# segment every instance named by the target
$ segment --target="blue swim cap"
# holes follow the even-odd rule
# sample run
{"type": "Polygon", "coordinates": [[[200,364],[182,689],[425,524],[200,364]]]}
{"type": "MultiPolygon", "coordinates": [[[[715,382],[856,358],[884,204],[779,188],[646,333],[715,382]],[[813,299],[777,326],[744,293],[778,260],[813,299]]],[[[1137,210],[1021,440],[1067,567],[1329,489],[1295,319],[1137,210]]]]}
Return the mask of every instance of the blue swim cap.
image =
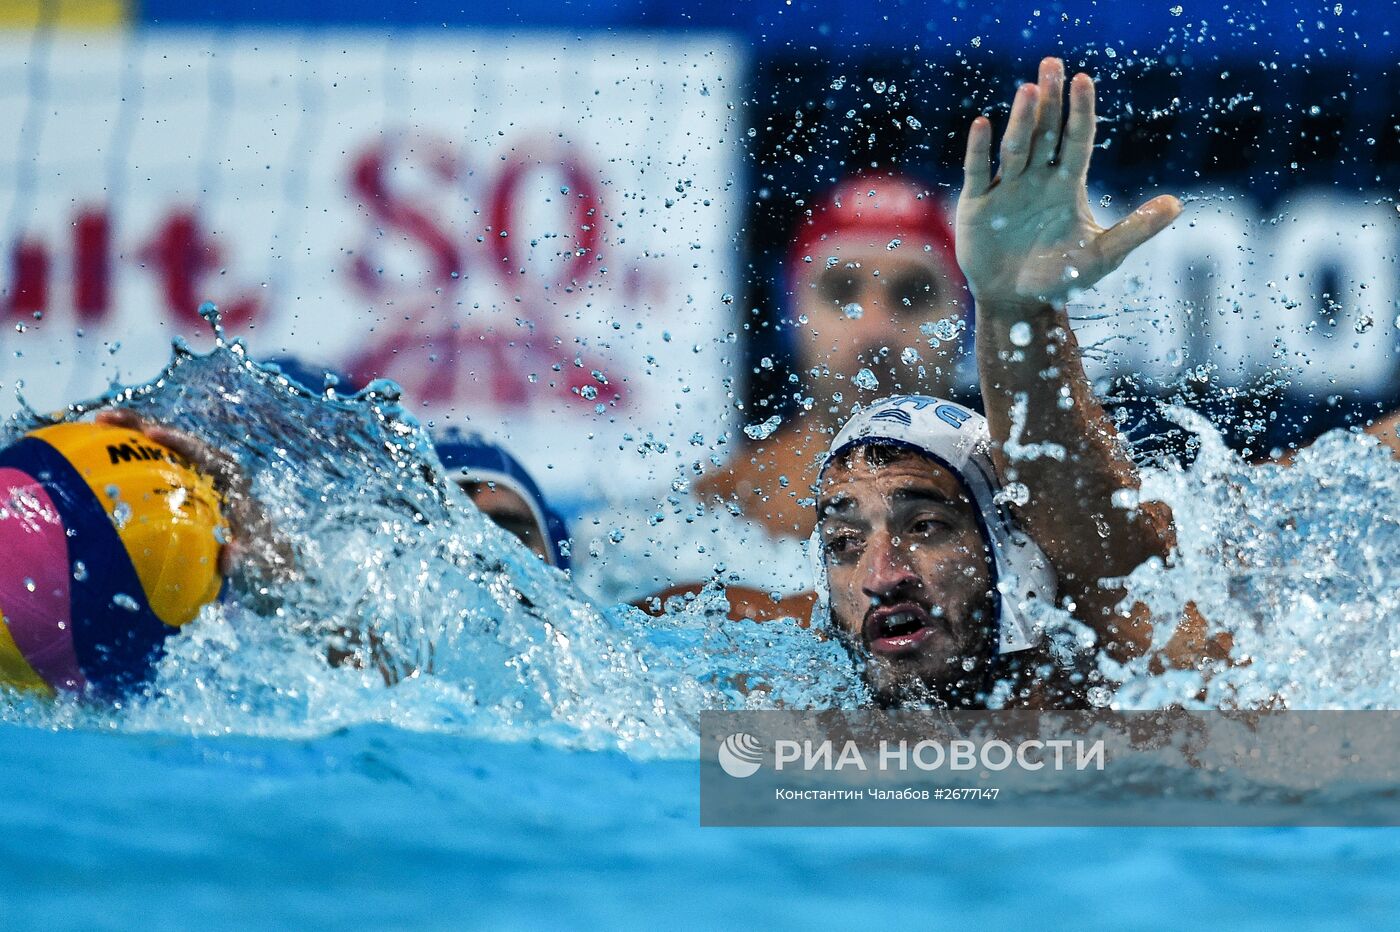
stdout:
{"type": "Polygon", "coordinates": [[[569,535],[565,521],[548,503],[542,492],[521,463],[503,448],[476,434],[464,436],[453,432],[435,441],[435,449],[442,464],[455,482],[491,482],[515,492],[527,503],[543,532],[550,563],[559,569],[568,570],[571,566],[568,543],[569,535]]]}

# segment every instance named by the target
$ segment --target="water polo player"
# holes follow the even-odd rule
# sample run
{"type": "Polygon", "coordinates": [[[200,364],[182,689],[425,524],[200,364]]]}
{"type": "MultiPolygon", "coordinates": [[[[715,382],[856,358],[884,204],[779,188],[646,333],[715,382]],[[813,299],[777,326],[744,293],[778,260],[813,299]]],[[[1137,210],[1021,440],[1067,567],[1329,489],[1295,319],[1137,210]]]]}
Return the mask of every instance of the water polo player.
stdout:
{"type": "Polygon", "coordinates": [[[0,452],[0,681],[21,689],[119,695],[145,682],[166,638],[192,619],[221,592],[224,530],[223,501],[210,478],[196,470],[183,454],[147,435],[111,422],[60,424],[36,430],[0,452]]]}
{"type": "Polygon", "coordinates": [[[967,408],[930,396],[900,396],[876,402],[849,420],[835,439],[822,472],[814,548],[819,595],[816,622],[828,622],[863,662],[867,681],[882,704],[922,700],[962,707],[983,705],[998,687],[1037,706],[1074,705],[1081,695],[1083,681],[1070,683],[1063,666],[1048,662],[1030,612],[1036,599],[1053,605],[1057,588],[1054,569],[1045,553],[1019,528],[999,496],[986,420],[967,408]]]}
{"type": "Polygon", "coordinates": [[[491,443],[478,435],[462,435],[450,432],[434,442],[436,452],[450,479],[463,490],[483,514],[514,536],[552,566],[566,570],[571,568],[569,532],[565,521],[551,506],[538,486],[523,465],[501,446],[491,443]]]}
{"type": "MultiPolygon", "coordinates": [[[[1056,601],[1094,631],[1098,650],[1120,659],[1142,654],[1152,643],[1144,607],[1122,605],[1126,591],[1117,581],[1151,557],[1167,559],[1175,542],[1171,514],[1161,502],[1132,505],[1140,482],[1121,437],[1094,397],[1064,306],[1072,291],[1090,288],[1180,213],[1175,197],[1156,197],[1111,229],[1097,227],[1088,206],[1086,182],[1095,129],[1093,81],[1081,73],[1071,82],[1069,117],[1063,118],[1064,70],[1059,59],[1044,60],[1037,84],[1022,85],[1013,102],[995,178],[990,171],[991,124],[982,116],[971,127],[957,217],[957,254],[976,304],[979,375],[988,419],[940,399],[908,395],[871,405],[849,422],[832,445],[819,488],[820,593],[837,630],[863,659],[871,687],[886,703],[910,699],[967,707],[989,703],[1028,707],[1070,706],[1083,702],[1089,681],[1075,671],[1076,658],[1052,658],[1029,621],[1037,601],[1056,601]],[[1015,495],[1003,495],[1000,477],[1019,483],[1015,495]],[[1000,499],[1014,499],[1014,515],[1000,499]]],[[[1163,657],[1175,665],[1225,653],[1204,636],[1202,619],[1190,612],[1163,657]]]]}
{"type": "Polygon", "coordinates": [[[708,471],[694,489],[703,501],[717,501],[720,512],[734,506],[775,540],[806,538],[814,527],[809,499],[822,454],[852,402],[873,400],[886,393],[921,391],[948,396],[953,390],[961,330],[968,316],[965,289],[955,259],[950,218],[944,197],[933,187],[897,173],[859,172],[837,184],[804,213],[796,228],[782,275],[792,300],[787,328],[794,373],[800,374],[802,400],[770,435],[757,439],[740,435],[736,451],[720,469],[708,471]],[[954,335],[942,341],[930,340],[923,330],[942,322],[954,335]],[[863,370],[868,378],[853,378],[863,370]]]}

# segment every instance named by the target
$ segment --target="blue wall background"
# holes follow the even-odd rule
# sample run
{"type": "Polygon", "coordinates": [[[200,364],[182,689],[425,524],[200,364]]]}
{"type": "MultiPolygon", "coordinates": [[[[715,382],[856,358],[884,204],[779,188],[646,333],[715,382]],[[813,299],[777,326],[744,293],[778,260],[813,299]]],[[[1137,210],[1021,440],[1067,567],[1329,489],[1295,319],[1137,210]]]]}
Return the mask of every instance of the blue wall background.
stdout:
{"type": "Polygon", "coordinates": [[[225,0],[194,5],[180,0],[145,0],[138,9],[139,22],[164,25],[435,26],[483,26],[545,28],[705,29],[734,31],[758,47],[841,48],[900,46],[922,43],[929,49],[962,47],[978,36],[1001,52],[1042,52],[1054,43],[1113,42],[1144,49],[1179,43],[1205,55],[1227,52],[1250,55],[1341,56],[1347,60],[1391,63],[1400,49],[1396,0],[1224,4],[1199,0],[1156,0],[1146,5],[1089,0],[992,4],[975,0],[812,0],[757,2],[738,0],[507,0],[489,3],[465,3],[460,0],[411,0],[385,3],[372,0],[305,0],[292,4],[270,0],[225,0]]]}

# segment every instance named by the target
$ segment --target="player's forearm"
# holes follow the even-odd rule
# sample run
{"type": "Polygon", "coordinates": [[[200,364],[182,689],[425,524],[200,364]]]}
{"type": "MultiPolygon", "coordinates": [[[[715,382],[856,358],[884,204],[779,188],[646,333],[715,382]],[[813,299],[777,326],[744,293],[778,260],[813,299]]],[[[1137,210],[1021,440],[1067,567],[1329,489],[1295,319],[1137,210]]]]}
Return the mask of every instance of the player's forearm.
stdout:
{"type": "Polygon", "coordinates": [[[1041,543],[1063,577],[1081,587],[1096,585],[1099,578],[1125,575],[1150,556],[1165,556],[1170,546],[1169,520],[1160,506],[1127,510],[1113,503],[1116,491],[1138,489],[1139,479],[1118,432],[1095,397],[1081,362],[1079,348],[1065,311],[1045,304],[1010,305],[984,302],[978,306],[977,345],[983,397],[994,440],[998,441],[998,465],[1008,479],[1025,484],[1031,497],[1019,511],[1028,531],[1041,543]]]}

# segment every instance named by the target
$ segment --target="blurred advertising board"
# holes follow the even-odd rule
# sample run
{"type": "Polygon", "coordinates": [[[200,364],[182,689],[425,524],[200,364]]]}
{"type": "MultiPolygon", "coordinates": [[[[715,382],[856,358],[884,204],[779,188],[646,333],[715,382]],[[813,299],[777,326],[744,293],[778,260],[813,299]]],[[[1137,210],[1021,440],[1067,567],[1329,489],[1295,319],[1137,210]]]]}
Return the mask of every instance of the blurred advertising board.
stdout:
{"type": "Polygon", "coordinates": [[[742,54],[716,35],[657,37],[451,31],[267,33],[153,30],[122,35],[13,34],[0,47],[0,120],[12,130],[0,152],[0,229],[3,233],[3,408],[14,410],[16,383],[33,407],[47,410],[104,390],[111,380],[142,381],[159,373],[177,334],[207,347],[209,330],[196,311],[203,299],[219,303],[225,327],[261,358],[289,356],[364,381],[389,377],[402,385],[407,409],[427,424],[475,429],[506,442],[560,495],[627,488],[698,432],[710,442],[727,427],[734,263],[742,54]],[[593,451],[621,446],[657,453],[599,460],[593,451]]]}

